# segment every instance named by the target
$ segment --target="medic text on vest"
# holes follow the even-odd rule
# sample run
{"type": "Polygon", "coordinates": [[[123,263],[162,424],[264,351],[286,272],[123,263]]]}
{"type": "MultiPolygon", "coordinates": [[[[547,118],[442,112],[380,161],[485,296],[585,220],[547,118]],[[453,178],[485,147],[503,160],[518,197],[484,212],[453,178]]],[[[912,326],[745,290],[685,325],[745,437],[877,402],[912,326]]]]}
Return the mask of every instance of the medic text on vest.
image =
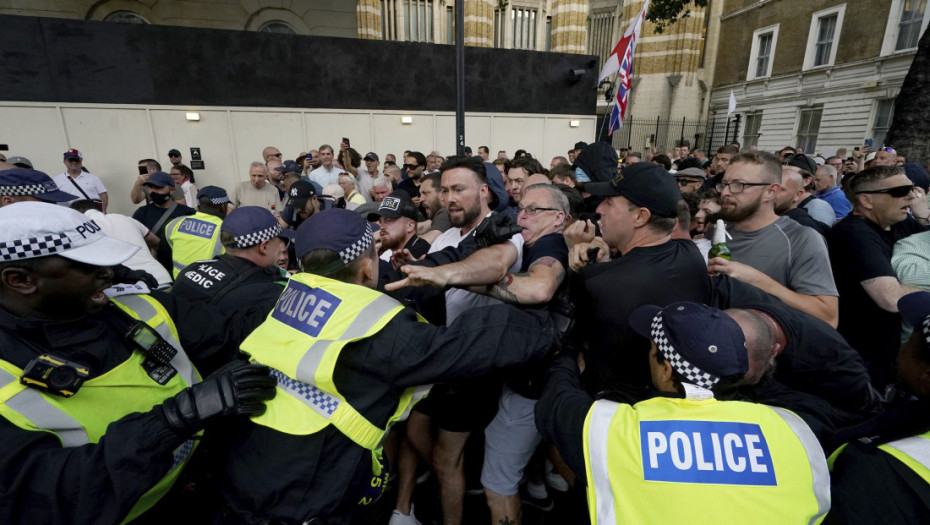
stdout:
{"type": "Polygon", "coordinates": [[[272,313],[272,318],[316,338],[341,302],[339,298],[319,288],[312,288],[304,284],[292,279],[282,293],[272,313]]]}
{"type": "Polygon", "coordinates": [[[189,218],[182,221],[178,231],[184,233],[208,239],[212,238],[216,225],[202,220],[189,218]]]}
{"type": "Polygon", "coordinates": [[[197,284],[206,289],[210,288],[215,284],[211,278],[215,279],[217,281],[222,281],[226,274],[214,267],[204,264],[199,264],[196,271],[187,271],[184,275],[194,283],[197,284]]]}
{"type": "Polygon", "coordinates": [[[672,421],[640,421],[642,463],[645,480],[670,482],[770,486],[777,486],[772,460],[765,437],[757,424],[731,422],[670,420],[672,421]]]}

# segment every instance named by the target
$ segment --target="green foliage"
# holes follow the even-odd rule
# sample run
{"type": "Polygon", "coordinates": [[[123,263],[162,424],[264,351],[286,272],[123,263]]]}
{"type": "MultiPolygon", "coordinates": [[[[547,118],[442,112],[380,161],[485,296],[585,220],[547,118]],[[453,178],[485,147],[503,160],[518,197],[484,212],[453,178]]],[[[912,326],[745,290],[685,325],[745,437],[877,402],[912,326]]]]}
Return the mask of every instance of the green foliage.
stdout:
{"type": "Polygon", "coordinates": [[[647,20],[656,24],[655,29],[656,33],[662,33],[666,27],[674,23],[680,19],[686,18],[690,15],[692,7],[706,7],[709,0],[652,0],[649,10],[646,15],[647,20]]]}

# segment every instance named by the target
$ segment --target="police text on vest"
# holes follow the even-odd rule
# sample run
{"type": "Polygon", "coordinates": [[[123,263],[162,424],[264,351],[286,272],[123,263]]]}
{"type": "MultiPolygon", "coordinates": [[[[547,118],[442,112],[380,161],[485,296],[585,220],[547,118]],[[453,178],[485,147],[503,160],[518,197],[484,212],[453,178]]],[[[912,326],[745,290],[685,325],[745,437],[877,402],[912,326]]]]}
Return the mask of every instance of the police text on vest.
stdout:
{"type": "Polygon", "coordinates": [[[272,313],[273,318],[293,328],[301,331],[313,337],[317,337],[324,326],[341,302],[339,298],[319,288],[312,288],[304,284],[292,279],[282,293],[272,313]]]}
{"type": "Polygon", "coordinates": [[[669,420],[665,421],[640,421],[640,433],[644,479],[651,481],[744,485],[777,485],[771,455],[765,438],[758,424],[730,422],[669,420]]]}

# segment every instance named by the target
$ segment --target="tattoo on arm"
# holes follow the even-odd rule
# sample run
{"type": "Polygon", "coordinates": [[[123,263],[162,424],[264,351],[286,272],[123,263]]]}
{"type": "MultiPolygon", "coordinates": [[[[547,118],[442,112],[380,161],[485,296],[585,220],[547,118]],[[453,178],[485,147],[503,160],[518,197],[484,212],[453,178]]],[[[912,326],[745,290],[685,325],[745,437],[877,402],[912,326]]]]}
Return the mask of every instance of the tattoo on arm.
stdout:
{"type": "Polygon", "coordinates": [[[529,270],[536,266],[540,265],[555,269],[557,271],[556,280],[556,284],[561,284],[565,275],[565,268],[563,264],[553,257],[549,256],[545,256],[538,259],[529,265],[529,270]]]}

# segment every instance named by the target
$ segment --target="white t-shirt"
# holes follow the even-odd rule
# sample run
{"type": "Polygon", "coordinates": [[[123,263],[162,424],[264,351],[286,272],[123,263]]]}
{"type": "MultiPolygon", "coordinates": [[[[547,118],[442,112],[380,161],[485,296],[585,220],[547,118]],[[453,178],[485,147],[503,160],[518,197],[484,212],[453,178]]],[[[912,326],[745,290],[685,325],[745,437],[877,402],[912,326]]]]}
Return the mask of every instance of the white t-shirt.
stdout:
{"type": "Polygon", "coordinates": [[[184,193],[185,200],[188,206],[195,209],[197,208],[198,203],[196,200],[197,194],[199,190],[195,185],[190,182],[190,180],[186,180],[186,181],[182,183],[181,187],[184,193]]]}
{"type": "MultiPolygon", "coordinates": [[[[87,172],[83,172],[77,177],[73,179],[84,191],[89,199],[99,199],[100,194],[108,192],[100,179],[96,176],[87,172]]],[[[56,176],[53,180],[60,190],[77,196],[79,201],[85,198],[69,179],[68,173],[64,172],[56,176]]],[[[66,203],[60,203],[66,205],[74,201],[70,201],[66,203]]]]}
{"type": "Polygon", "coordinates": [[[118,214],[105,214],[97,210],[87,210],[84,214],[91,219],[109,236],[140,247],[136,253],[122,264],[134,270],[143,270],[150,274],[162,285],[170,284],[173,280],[165,268],[153,257],[144,239],[145,236],[150,230],[138,221],[127,216],[118,214]]]}
{"type": "MultiPolygon", "coordinates": [[[[451,288],[446,293],[446,325],[450,324],[462,313],[472,308],[500,304],[504,304],[498,299],[457,288],[451,288]]],[[[457,246],[466,237],[473,234],[474,228],[465,235],[461,235],[461,228],[452,227],[441,234],[432,243],[429,253],[441,250],[449,246],[457,246]]],[[[518,233],[510,238],[509,242],[513,244],[519,253],[516,260],[507,271],[511,273],[519,272],[522,262],[522,252],[524,241],[523,236],[518,233]]]]}

